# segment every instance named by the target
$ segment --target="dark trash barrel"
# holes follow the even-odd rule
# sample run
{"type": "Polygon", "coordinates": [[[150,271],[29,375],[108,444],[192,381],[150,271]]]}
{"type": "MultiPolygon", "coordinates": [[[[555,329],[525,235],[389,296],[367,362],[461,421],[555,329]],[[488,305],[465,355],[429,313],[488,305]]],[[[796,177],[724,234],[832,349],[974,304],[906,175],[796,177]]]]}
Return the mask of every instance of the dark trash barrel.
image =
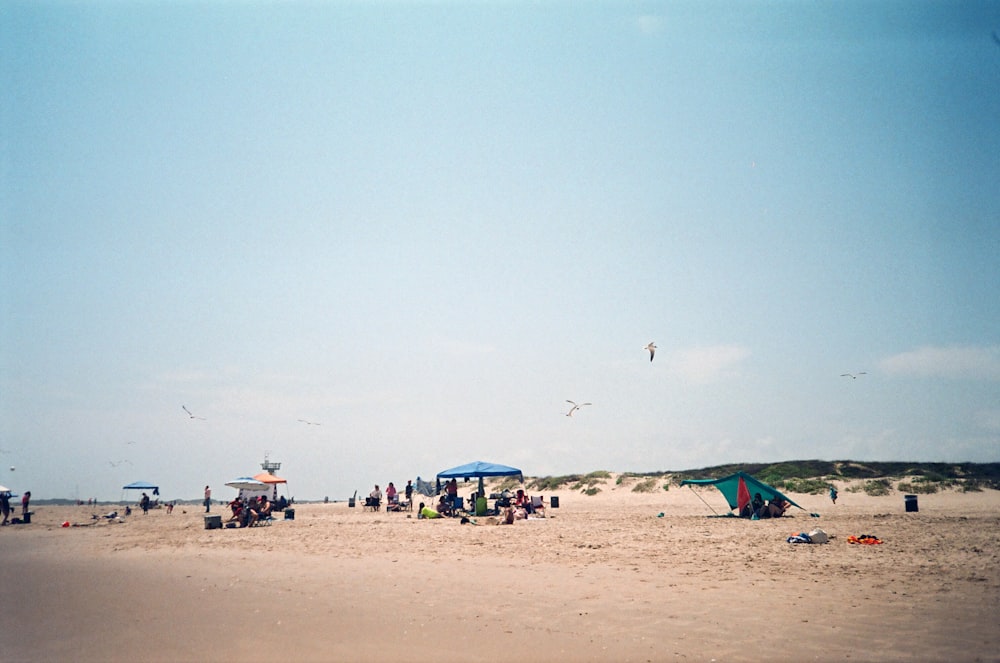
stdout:
{"type": "Polygon", "coordinates": [[[284,511],[284,520],[295,520],[295,510],[292,508],[286,508],[284,511]]]}
{"type": "Polygon", "coordinates": [[[348,501],[348,507],[351,508],[355,508],[356,503],[356,499],[354,497],[350,497],[348,501]]]}
{"type": "Polygon", "coordinates": [[[918,504],[918,500],[917,495],[908,495],[910,494],[904,496],[905,504],[905,512],[919,512],[918,504]]]}
{"type": "Polygon", "coordinates": [[[559,508],[559,497],[557,496],[551,496],[550,499],[550,507],[553,508],[559,508]]]}
{"type": "Polygon", "coordinates": [[[209,530],[222,528],[221,515],[205,515],[204,517],[205,529],[209,530]]]}
{"type": "Polygon", "coordinates": [[[33,512],[28,511],[30,512],[24,512],[22,515],[22,521],[21,519],[22,524],[30,524],[31,522],[31,517],[33,512]]]}

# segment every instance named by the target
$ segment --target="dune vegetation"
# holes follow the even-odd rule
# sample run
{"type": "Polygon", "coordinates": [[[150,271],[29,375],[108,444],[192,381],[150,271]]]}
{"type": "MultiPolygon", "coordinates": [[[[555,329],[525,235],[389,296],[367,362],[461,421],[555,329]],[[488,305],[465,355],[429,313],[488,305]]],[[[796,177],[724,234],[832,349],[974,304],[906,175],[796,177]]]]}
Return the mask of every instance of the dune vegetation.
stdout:
{"type": "Polygon", "coordinates": [[[735,463],[683,471],[629,472],[614,474],[608,471],[598,471],[582,474],[525,478],[529,489],[541,492],[567,489],[593,496],[611,483],[616,488],[630,488],[634,492],[651,492],[670,489],[686,479],[715,478],[742,471],[783,491],[807,494],[822,494],[834,483],[844,490],[878,496],[895,492],[929,494],[947,490],[970,492],[987,489],[1000,490],[1000,463],[880,462],[797,460],[770,464],[758,463],[735,463]]]}

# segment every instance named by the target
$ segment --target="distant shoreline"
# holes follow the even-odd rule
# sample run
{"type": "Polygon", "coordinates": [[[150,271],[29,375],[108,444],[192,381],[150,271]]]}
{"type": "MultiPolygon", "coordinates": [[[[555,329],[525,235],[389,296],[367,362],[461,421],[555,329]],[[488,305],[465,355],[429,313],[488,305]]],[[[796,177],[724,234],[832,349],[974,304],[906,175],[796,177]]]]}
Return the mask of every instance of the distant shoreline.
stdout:
{"type": "MultiPolygon", "coordinates": [[[[667,480],[674,485],[685,479],[722,477],[741,470],[779,488],[787,482],[795,482],[788,489],[794,492],[809,492],[815,494],[822,492],[818,485],[809,486],[808,482],[837,482],[840,489],[847,483],[860,481],[887,480],[887,490],[901,492],[936,492],[940,490],[1000,490],[1000,462],[977,463],[969,462],[852,461],[793,460],[773,463],[736,463],[680,471],[616,472],[603,470],[557,476],[524,476],[524,486],[542,489],[560,488],[641,479],[667,480]],[[911,484],[903,489],[895,488],[901,482],[911,484]],[[810,490],[801,490],[806,485],[810,490]]],[[[85,499],[80,505],[75,498],[32,498],[32,504],[59,506],[88,506],[85,499]]],[[[296,504],[347,503],[350,497],[331,499],[296,498],[296,504]]],[[[159,499],[161,503],[172,502],[176,505],[202,505],[203,497],[159,499]]],[[[134,500],[97,500],[97,505],[131,504],[134,500]]],[[[487,484],[498,485],[501,480],[489,480],[487,484]]],[[[216,499],[219,505],[229,501],[216,499]]]]}

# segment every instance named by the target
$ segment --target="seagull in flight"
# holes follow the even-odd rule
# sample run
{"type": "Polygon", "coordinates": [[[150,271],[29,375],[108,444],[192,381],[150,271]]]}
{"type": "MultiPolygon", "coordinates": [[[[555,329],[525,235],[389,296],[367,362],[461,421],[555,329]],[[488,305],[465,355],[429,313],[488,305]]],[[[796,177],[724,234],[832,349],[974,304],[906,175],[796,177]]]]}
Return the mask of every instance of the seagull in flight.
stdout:
{"type": "Polygon", "coordinates": [[[203,417],[197,416],[192,413],[191,412],[186,406],[182,405],[182,409],[188,414],[191,419],[195,419],[204,420],[206,419],[203,417]]]}
{"type": "Polygon", "coordinates": [[[317,426],[322,425],[321,423],[308,421],[303,419],[298,419],[298,421],[304,423],[308,425],[313,425],[317,426]]]}
{"type": "Polygon", "coordinates": [[[589,402],[578,404],[576,402],[567,399],[566,402],[571,404],[573,406],[566,415],[567,417],[571,417],[575,411],[579,409],[584,406],[593,405],[589,402]]]}
{"type": "Polygon", "coordinates": [[[652,362],[654,357],[656,348],[655,342],[650,342],[644,349],[650,352],[650,361],[652,362]]]}
{"type": "Polygon", "coordinates": [[[855,374],[849,373],[842,374],[839,376],[844,377],[849,377],[852,379],[857,379],[858,376],[862,375],[866,375],[867,373],[863,371],[862,371],[855,374]]]}

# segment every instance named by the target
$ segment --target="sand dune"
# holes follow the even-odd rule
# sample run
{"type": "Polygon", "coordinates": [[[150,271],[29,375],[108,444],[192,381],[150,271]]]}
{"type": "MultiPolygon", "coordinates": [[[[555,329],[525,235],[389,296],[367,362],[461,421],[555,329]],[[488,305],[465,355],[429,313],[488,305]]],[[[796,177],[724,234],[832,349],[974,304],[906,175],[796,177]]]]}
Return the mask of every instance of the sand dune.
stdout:
{"type": "MultiPolygon", "coordinates": [[[[1000,660],[1000,638],[996,630],[1000,592],[1000,492],[921,494],[919,513],[905,513],[901,494],[876,498],[844,491],[835,507],[823,496],[791,495],[805,509],[781,519],[758,522],[716,517],[691,489],[636,493],[611,481],[595,497],[565,490],[548,518],[508,526],[462,525],[458,520],[424,521],[402,514],[371,513],[338,504],[297,505],[295,519],[248,530],[205,530],[200,508],[134,515],[121,524],[90,518],[108,507],[39,507],[31,524],[0,529],[6,609],[0,615],[0,653],[10,661],[231,661],[245,657],[299,661],[420,661],[521,660],[525,661],[1000,660]],[[827,545],[790,545],[786,536],[819,526],[835,538],[827,545]],[[849,545],[848,535],[875,534],[885,542],[879,546],[849,545]]],[[[699,494],[718,511],[726,509],[719,492],[709,488],[699,494]]]]}

